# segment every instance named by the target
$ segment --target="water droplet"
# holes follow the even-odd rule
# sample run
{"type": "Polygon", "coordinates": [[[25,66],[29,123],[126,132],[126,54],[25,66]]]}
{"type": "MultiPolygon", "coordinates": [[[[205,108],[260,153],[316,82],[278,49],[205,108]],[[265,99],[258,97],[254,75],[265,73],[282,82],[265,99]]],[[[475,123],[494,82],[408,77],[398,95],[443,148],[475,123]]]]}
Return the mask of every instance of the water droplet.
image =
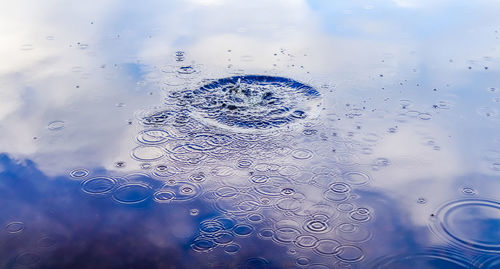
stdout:
{"type": "Polygon", "coordinates": [[[193,208],[195,209],[190,209],[189,213],[191,216],[195,216],[199,215],[199,209],[193,208]]]}

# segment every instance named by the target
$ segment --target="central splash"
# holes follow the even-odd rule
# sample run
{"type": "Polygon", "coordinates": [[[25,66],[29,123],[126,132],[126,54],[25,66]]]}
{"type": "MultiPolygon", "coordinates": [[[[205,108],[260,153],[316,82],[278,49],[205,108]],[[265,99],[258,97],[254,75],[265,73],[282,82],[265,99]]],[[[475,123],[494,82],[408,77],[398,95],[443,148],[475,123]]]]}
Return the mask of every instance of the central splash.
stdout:
{"type": "Polygon", "coordinates": [[[320,93],[312,87],[287,78],[261,75],[246,75],[224,78],[212,81],[194,90],[185,90],[170,96],[175,96],[184,104],[188,106],[191,113],[194,118],[212,125],[220,126],[220,125],[246,129],[268,129],[282,126],[300,119],[311,117],[318,112],[319,102],[321,100],[320,93]]]}

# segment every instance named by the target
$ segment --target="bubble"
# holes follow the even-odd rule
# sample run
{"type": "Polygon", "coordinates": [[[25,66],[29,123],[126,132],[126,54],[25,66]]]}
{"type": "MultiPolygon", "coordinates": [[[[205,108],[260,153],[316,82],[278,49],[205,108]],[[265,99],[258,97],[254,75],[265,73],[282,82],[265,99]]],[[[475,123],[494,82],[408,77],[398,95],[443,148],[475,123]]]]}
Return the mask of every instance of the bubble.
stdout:
{"type": "Polygon", "coordinates": [[[349,183],[355,185],[362,185],[367,183],[370,179],[370,177],[366,174],[365,173],[352,171],[353,172],[347,172],[342,175],[343,178],[349,183]]]}
{"type": "Polygon", "coordinates": [[[362,249],[356,246],[352,245],[343,245],[338,247],[338,252],[336,255],[341,261],[348,262],[357,262],[363,259],[364,257],[364,253],[362,249]]]}
{"type": "Polygon", "coordinates": [[[92,194],[105,194],[109,193],[114,189],[116,185],[116,181],[114,179],[106,177],[95,177],[97,178],[92,178],[83,182],[82,186],[82,190],[87,193],[92,194]]]}
{"type": "Polygon", "coordinates": [[[351,242],[364,242],[370,240],[372,235],[370,231],[366,228],[355,223],[343,223],[336,227],[335,230],[336,234],[342,239],[351,242]]]}
{"type": "Polygon", "coordinates": [[[383,259],[372,266],[372,268],[379,269],[397,269],[401,268],[414,269],[426,268],[430,269],[453,268],[459,269],[462,268],[475,268],[474,266],[464,259],[454,253],[449,253],[449,251],[428,251],[428,253],[415,253],[407,255],[394,256],[383,259]]]}
{"type": "Polygon", "coordinates": [[[255,129],[269,129],[275,127],[279,127],[316,113],[317,106],[315,105],[320,99],[320,94],[311,87],[289,79],[277,77],[249,75],[245,76],[238,76],[214,80],[193,91],[184,93],[183,98],[189,105],[193,116],[212,125],[250,130],[255,129]]]}
{"type": "Polygon", "coordinates": [[[294,240],[294,244],[300,247],[307,248],[314,248],[317,244],[319,240],[315,236],[309,235],[300,235],[294,240]]]}
{"type": "Polygon", "coordinates": [[[164,156],[164,152],[161,148],[153,146],[138,146],[132,150],[132,154],[131,154],[134,159],[141,161],[152,161],[157,160],[163,157],[164,156]]]}
{"type": "Polygon", "coordinates": [[[199,252],[207,252],[213,249],[216,245],[212,240],[204,238],[199,238],[194,241],[191,246],[194,251],[199,252]]]}
{"type": "Polygon", "coordinates": [[[6,231],[9,233],[19,233],[25,229],[25,226],[23,222],[9,222],[5,227],[6,231]]]}
{"type": "Polygon", "coordinates": [[[253,231],[254,229],[252,226],[244,224],[240,224],[233,227],[233,232],[237,235],[242,236],[246,236],[250,235],[253,231]]]}
{"type": "Polygon", "coordinates": [[[319,240],[315,248],[314,249],[317,253],[325,255],[334,255],[339,253],[339,248],[341,245],[338,241],[330,239],[321,239],[323,240],[319,240]]]}
{"type": "Polygon", "coordinates": [[[39,255],[38,254],[29,252],[26,252],[21,254],[16,257],[16,263],[19,264],[26,266],[31,266],[38,263],[40,260],[41,259],[39,255]]]}
{"type": "Polygon", "coordinates": [[[297,159],[308,159],[312,158],[313,154],[312,151],[311,151],[307,149],[297,149],[292,152],[292,156],[297,159]]]}
{"type": "Polygon", "coordinates": [[[310,260],[306,257],[300,257],[296,259],[296,264],[300,266],[307,266],[310,262],[310,260]]]}
{"type": "Polygon", "coordinates": [[[496,252],[500,251],[500,234],[491,230],[492,224],[500,222],[500,203],[494,201],[478,199],[464,199],[450,202],[441,207],[436,213],[431,227],[436,234],[454,243],[467,248],[477,249],[483,251],[487,251],[496,252]]]}
{"type": "Polygon", "coordinates": [[[89,171],[85,169],[81,168],[79,168],[71,171],[70,174],[71,177],[79,179],[79,178],[83,178],[89,175],[89,171]]]}
{"type": "Polygon", "coordinates": [[[224,251],[229,254],[233,254],[238,252],[240,249],[241,248],[240,245],[236,244],[230,244],[224,247],[224,251]]]}
{"type": "Polygon", "coordinates": [[[276,229],[274,232],[273,239],[279,243],[288,243],[292,242],[301,234],[299,230],[291,227],[283,227],[276,229]]]}
{"type": "Polygon", "coordinates": [[[126,204],[134,204],[142,202],[148,199],[151,195],[152,189],[148,186],[144,184],[136,183],[131,183],[129,184],[123,185],[117,188],[113,194],[113,198],[118,202],[126,204]]]}
{"type": "Polygon", "coordinates": [[[371,219],[370,210],[366,208],[360,207],[362,208],[358,208],[350,213],[350,218],[359,222],[365,222],[371,219]]]}
{"type": "Polygon", "coordinates": [[[214,241],[218,244],[226,244],[230,243],[234,240],[234,236],[232,233],[223,231],[221,232],[219,232],[214,235],[214,241]]]}
{"type": "Polygon", "coordinates": [[[47,126],[48,129],[52,131],[57,131],[63,129],[65,126],[65,122],[60,120],[55,120],[57,121],[51,121],[47,126]]]}
{"type": "Polygon", "coordinates": [[[120,168],[126,167],[124,166],[126,165],[124,161],[118,161],[116,162],[115,163],[115,167],[120,168]]]}

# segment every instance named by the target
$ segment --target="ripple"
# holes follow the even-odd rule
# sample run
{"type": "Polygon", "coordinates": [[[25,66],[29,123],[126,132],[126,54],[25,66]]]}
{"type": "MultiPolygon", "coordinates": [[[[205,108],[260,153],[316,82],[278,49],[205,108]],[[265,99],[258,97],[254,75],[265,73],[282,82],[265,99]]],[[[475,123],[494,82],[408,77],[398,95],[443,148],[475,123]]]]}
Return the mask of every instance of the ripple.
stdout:
{"type": "Polygon", "coordinates": [[[224,247],[224,251],[229,254],[233,254],[238,252],[240,249],[241,248],[240,245],[236,244],[230,244],[224,247]]]}
{"type": "Polygon", "coordinates": [[[252,226],[244,224],[240,224],[233,227],[233,232],[237,235],[242,236],[246,236],[250,235],[253,231],[254,229],[252,226]]]}
{"type": "Polygon", "coordinates": [[[495,201],[476,199],[467,199],[450,202],[441,207],[435,214],[434,222],[431,228],[439,235],[463,247],[476,249],[484,251],[500,252],[500,234],[496,232],[496,228],[500,220],[500,203],[495,201]]]}
{"type": "Polygon", "coordinates": [[[159,159],[163,157],[165,153],[164,152],[161,148],[153,146],[139,146],[133,149],[131,154],[134,159],[141,161],[151,161],[159,159]]]}
{"type": "Polygon", "coordinates": [[[300,235],[294,240],[294,244],[300,247],[307,248],[314,248],[317,244],[319,240],[319,239],[314,236],[310,235],[300,235]]]}
{"type": "Polygon", "coordinates": [[[19,264],[26,266],[32,266],[40,261],[41,257],[38,254],[30,252],[26,252],[21,254],[16,257],[16,263],[19,264]]]}
{"type": "Polygon", "coordinates": [[[60,120],[55,120],[57,121],[51,121],[47,126],[48,129],[52,131],[57,131],[63,129],[65,126],[65,122],[60,120]]]}
{"type": "Polygon", "coordinates": [[[88,176],[89,172],[88,170],[81,168],[77,168],[79,169],[75,169],[70,172],[70,176],[74,178],[83,178],[87,176],[88,176]]]}
{"type": "Polygon", "coordinates": [[[331,229],[330,228],[327,222],[322,220],[317,219],[314,219],[307,221],[304,226],[304,230],[314,233],[325,233],[329,231],[331,229]]]}
{"type": "Polygon", "coordinates": [[[341,238],[347,241],[352,242],[363,242],[368,241],[371,237],[372,235],[370,231],[366,228],[357,224],[353,223],[343,223],[336,227],[335,230],[336,234],[341,238]]]}
{"type": "Polygon", "coordinates": [[[172,137],[166,130],[158,129],[150,129],[152,130],[147,130],[141,131],[137,137],[137,140],[142,143],[148,145],[153,145],[160,144],[166,142],[169,138],[173,138],[172,137]]]}
{"type": "Polygon", "coordinates": [[[5,227],[6,231],[9,233],[19,233],[25,229],[25,226],[23,222],[9,222],[5,227]]]}
{"type": "Polygon", "coordinates": [[[163,197],[162,201],[185,201],[193,199],[199,196],[202,191],[200,186],[194,183],[188,182],[178,182],[173,185],[167,185],[163,186],[161,190],[157,191],[155,194],[156,201],[159,193],[163,197]]]}
{"type": "Polygon", "coordinates": [[[438,251],[440,252],[429,251],[429,252],[395,256],[389,257],[377,262],[372,268],[385,269],[395,269],[404,268],[411,269],[430,268],[428,269],[455,268],[457,269],[462,268],[475,268],[468,261],[463,258],[459,257],[456,253],[451,253],[448,251],[438,251]]]}
{"type": "Polygon", "coordinates": [[[347,172],[342,175],[344,179],[345,180],[349,183],[355,185],[362,185],[368,183],[370,179],[370,177],[366,174],[362,172],[350,171],[352,172],[347,172]]]}
{"type": "Polygon", "coordinates": [[[214,235],[214,241],[218,244],[226,244],[231,243],[234,239],[234,234],[229,232],[221,231],[223,232],[219,232],[214,235]]]}
{"type": "Polygon", "coordinates": [[[325,255],[334,255],[339,253],[339,248],[341,245],[338,241],[330,239],[323,239],[318,241],[317,245],[314,249],[317,253],[325,255]]]}
{"type": "Polygon", "coordinates": [[[207,238],[200,238],[193,241],[193,242],[191,246],[194,251],[199,252],[207,252],[213,249],[216,245],[217,244],[213,241],[207,238]]]}
{"type": "Polygon", "coordinates": [[[132,183],[121,186],[114,191],[113,197],[117,202],[127,204],[134,204],[142,202],[146,200],[151,196],[152,190],[150,187],[144,184],[136,183],[132,183]]]}
{"type": "Polygon", "coordinates": [[[114,189],[116,185],[116,181],[114,179],[106,177],[95,177],[97,178],[92,178],[83,182],[82,186],[82,190],[87,193],[92,194],[105,194],[109,193],[114,189]]]}
{"type": "Polygon", "coordinates": [[[195,90],[181,92],[181,99],[189,104],[194,117],[213,125],[249,130],[256,129],[268,129],[282,126],[301,119],[317,114],[317,103],[321,99],[319,92],[312,87],[287,78],[269,76],[248,75],[224,78],[212,81],[195,90]]]}
{"type": "Polygon", "coordinates": [[[273,235],[273,239],[278,242],[281,243],[288,243],[292,242],[301,234],[299,230],[291,227],[282,227],[275,230],[273,235]]]}
{"type": "Polygon", "coordinates": [[[309,159],[313,157],[313,152],[307,149],[297,149],[292,152],[292,156],[297,159],[309,159]]]}
{"type": "Polygon", "coordinates": [[[154,201],[162,203],[167,203],[175,199],[175,193],[171,191],[165,190],[160,190],[156,192],[155,192],[153,196],[154,201]]]}
{"type": "Polygon", "coordinates": [[[339,246],[337,250],[340,252],[336,254],[337,258],[342,261],[347,262],[357,262],[363,259],[364,257],[364,253],[362,249],[356,246],[352,245],[341,245],[343,246],[339,246]]]}
{"type": "Polygon", "coordinates": [[[358,208],[350,213],[350,218],[359,222],[365,222],[370,220],[371,218],[371,213],[369,209],[362,207],[360,208],[358,208]]]}

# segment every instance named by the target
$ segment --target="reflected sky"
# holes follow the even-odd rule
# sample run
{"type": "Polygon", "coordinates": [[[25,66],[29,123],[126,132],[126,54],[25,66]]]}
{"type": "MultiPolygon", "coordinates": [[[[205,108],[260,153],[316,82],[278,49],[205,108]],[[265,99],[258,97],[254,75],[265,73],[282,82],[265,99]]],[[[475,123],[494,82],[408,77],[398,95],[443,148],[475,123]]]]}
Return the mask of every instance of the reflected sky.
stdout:
{"type": "Polygon", "coordinates": [[[442,268],[494,267],[499,247],[497,226],[500,216],[497,180],[500,175],[500,92],[499,69],[500,5],[494,1],[418,1],[414,0],[360,1],[295,0],[261,1],[187,0],[169,1],[76,3],[17,1],[0,9],[0,55],[3,61],[0,65],[0,192],[3,202],[0,260],[4,268],[124,268],[294,268],[349,268],[423,266],[442,268]],[[314,103],[316,112],[273,129],[249,132],[210,123],[211,111],[194,118],[194,108],[205,108],[208,101],[247,102],[234,115],[259,115],[260,96],[270,102],[291,102],[276,85],[264,85],[257,97],[246,92],[238,78],[221,88],[216,101],[195,92],[215,79],[256,75],[291,79],[318,90],[322,100],[314,103]],[[220,219],[228,217],[240,226],[223,229],[220,219]],[[204,220],[221,229],[209,234],[202,229],[204,220]],[[147,125],[143,120],[148,117],[158,120],[161,113],[161,124],[147,125]],[[109,256],[121,262],[110,263],[109,256]],[[62,252],[67,259],[57,258],[62,252]]]}

